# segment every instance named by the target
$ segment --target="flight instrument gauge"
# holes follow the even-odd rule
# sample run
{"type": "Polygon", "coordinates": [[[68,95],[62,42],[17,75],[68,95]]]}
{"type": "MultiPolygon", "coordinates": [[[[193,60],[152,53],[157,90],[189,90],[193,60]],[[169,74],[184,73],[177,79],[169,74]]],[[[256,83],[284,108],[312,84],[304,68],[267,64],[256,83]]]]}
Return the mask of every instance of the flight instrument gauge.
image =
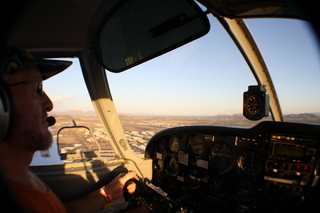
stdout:
{"type": "Polygon", "coordinates": [[[204,146],[202,137],[198,136],[194,136],[190,138],[188,142],[188,147],[193,153],[197,155],[201,155],[202,154],[204,150],[204,146]]]}
{"type": "Polygon", "coordinates": [[[179,170],[179,164],[177,160],[175,158],[171,157],[169,158],[167,158],[165,164],[165,168],[170,176],[176,176],[178,174],[179,170]]]}
{"type": "Polygon", "coordinates": [[[269,96],[270,95],[266,94],[266,90],[265,87],[261,86],[249,86],[249,87],[248,91],[244,93],[243,108],[243,114],[247,119],[252,120],[259,120],[264,117],[267,117],[269,112],[269,96]]]}
{"type": "Polygon", "coordinates": [[[233,167],[235,160],[235,158],[234,153],[231,148],[227,143],[221,141],[214,144],[211,148],[210,156],[211,162],[216,166],[214,167],[218,168],[218,172],[223,173],[227,172],[233,167]]]}
{"type": "Polygon", "coordinates": [[[262,166],[262,159],[260,155],[260,154],[255,151],[250,151],[252,150],[248,151],[247,151],[242,154],[239,161],[239,165],[242,170],[249,174],[255,174],[261,170],[262,166]]]}
{"type": "Polygon", "coordinates": [[[172,152],[177,153],[179,150],[179,140],[177,136],[171,136],[169,139],[168,144],[169,148],[172,152]]]}
{"type": "Polygon", "coordinates": [[[261,108],[263,103],[262,102],[262,98],[260,96],[256,95],[252,95],[248,97],[246,101],[246,109],[249,113],[253,115],[256,114],[260,113],[261,108]]]}

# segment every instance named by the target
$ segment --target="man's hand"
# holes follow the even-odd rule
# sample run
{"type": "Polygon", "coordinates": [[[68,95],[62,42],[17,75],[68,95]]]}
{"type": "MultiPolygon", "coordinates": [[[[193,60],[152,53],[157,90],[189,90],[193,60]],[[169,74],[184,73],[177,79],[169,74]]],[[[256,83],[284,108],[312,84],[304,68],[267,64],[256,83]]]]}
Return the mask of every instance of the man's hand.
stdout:
{"type": "MultiPolygon", "coordinates": [[[[116,178],[112,180],[109,184],[105,186],[106,189],[110,195],[112,199],[116,199],[122,196],[123,194],[123,188],[126,182],[131,179],[134,178],[138,179],[137,178],[136,174],[138,174],[134,171],[131,172],[119,174],[116,178]]],[[[135,192],[136,186],[134,183],[131,184],[127,186],[127,191],[131,194],[135,192]]]]}

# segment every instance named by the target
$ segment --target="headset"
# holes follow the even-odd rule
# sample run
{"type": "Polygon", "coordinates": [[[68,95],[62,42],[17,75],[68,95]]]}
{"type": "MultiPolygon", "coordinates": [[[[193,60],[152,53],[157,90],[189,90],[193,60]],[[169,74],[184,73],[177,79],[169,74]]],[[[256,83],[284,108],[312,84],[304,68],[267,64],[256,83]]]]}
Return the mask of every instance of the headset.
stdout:
{"type": "Polygon", "coordinates": [[[5,81],[1,78],[0,79],[0,141],[2,141],[8,136],[10,132],[12,127],[13,115],[13,103],[10,90],[8,86],[5,81]]]}

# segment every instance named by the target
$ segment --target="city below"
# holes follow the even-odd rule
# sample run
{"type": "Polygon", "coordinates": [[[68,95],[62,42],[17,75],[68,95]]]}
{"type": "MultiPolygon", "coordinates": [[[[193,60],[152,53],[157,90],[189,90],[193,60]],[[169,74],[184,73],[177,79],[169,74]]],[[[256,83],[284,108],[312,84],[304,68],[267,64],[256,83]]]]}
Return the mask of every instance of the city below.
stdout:
{"type": "MultiPolygon", "coordinates": [[[[139,154],[143,153],[150,138],[159,131],[169,128],[183,126],[232,126],[251,127],[262,121],[250,121],[244,118],[241,114],[229,115],[207,116],[136,116],[120,114],[119,117],[123,127],[126,138],[132,149],[139,154]]],[[[60,153],[69,153],[83,151],[88,151],[101,149],[100,156],[103,157],[114,157],[115,155],[111,146],[108,138],[97,116],[93,113],[82,113],[78,111],[76,112],[50,114],[56,118],[56,124],[52,128],[53,136],[58,139],[60,153]],[[78,128],[69,128],[76,126],[78,128]]],[[[302,114],[290,114],[284,116],[284,120],[288,122],[294,122],[320,124],[320,115],[308,113],[304,113],[302,114]]],[[[262,120],[271,120],[270,116],[262,120]]]]}

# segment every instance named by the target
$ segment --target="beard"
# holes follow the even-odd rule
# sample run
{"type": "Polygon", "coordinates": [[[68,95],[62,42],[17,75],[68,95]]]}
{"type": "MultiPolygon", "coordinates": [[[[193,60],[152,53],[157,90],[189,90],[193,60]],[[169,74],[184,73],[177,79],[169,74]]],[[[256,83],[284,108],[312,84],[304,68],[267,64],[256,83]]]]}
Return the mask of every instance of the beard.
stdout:
{"type": "Polygon", "coordinates": [[[45,132],[40,132],[40,130],[28,124],[28,122],[21,121],[20,119],[16,119],[14,118],[13,124],[12,133],[9,137],[12,145],[17,148],[34,151],[41,150],[46,150],[50,148],[52,144],[53,140],[53,138],[52,133],[48,130],[45,132]]]}

